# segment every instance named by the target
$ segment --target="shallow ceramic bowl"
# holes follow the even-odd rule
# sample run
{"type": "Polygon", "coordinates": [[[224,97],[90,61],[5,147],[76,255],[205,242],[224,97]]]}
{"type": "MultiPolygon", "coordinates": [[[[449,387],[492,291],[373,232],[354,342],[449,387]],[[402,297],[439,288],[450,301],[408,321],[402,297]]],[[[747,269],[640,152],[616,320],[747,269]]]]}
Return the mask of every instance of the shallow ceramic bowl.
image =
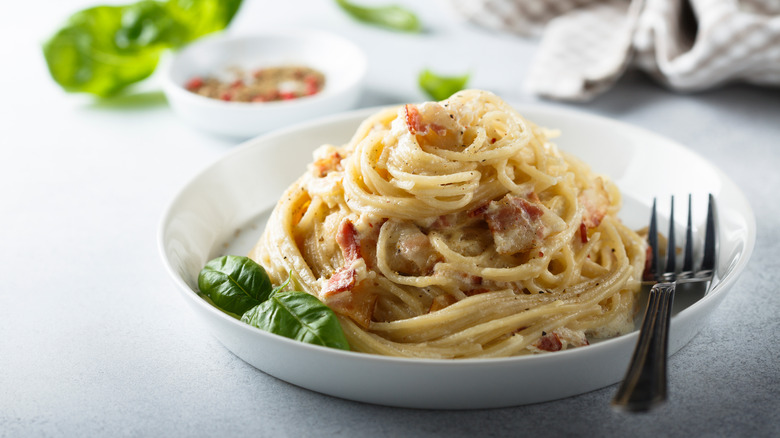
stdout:
{"type": "MultiPolygon", "coordinates": [[[[346,399],[401,407],[464,409],[501,407],[552,400],[593,390],[621,381],[637,339],[637,331],[585,347],[542,355],[494,359],[435,360],[388,357],[338,350],[298,342],[254,328],[221,312],[197,294],[197,274],[209,259],[225,254],[246,255],[259,238],[269,213],[284,190],[305,171],[315,148],[323,143],[340,144],[348,142],[362,120],[376,110],[368,109],[343,114],[291,127],[248,141],[193,177],[172,201],[162,221],[158,236],[162,259],[184,299],[197,316],[227,348],[248,363],[269,374],[299,386],[346,399]]],[[[754,215],[746,198],[728,177],[702,157],[668,139],[648,131],[605,118],[570,111],[518,105],[520,113],[543,126],[561,129],[562,137],[554,139],[560,148],[584,160],[597,172],[611,177],[623,194],[622,220],[635,230],[647,224],[653,197],[658,196],[659,212],[669,212],[669,195],[677,195],[679,211],[685,211],[686,194],[693,193],[695,240],[703,241],[707,194],[714,194],[718,208],[720,250],[717,262],[718,282],[706,296],[677,294],[670,331],[669,354],[681,349],[703,326],[745,267],[755,244],[756,230],[754,215]]],[[[668,216],[658,218],[661,229],[668,227],[668,216]]],[[[678,223],[680,234],[686,224],[678,223]]]]}
{"type": "Polygon", "coordinates": [[[170,105],[179,116],[196,128],[220,135],[238,138],[248,138],[267,131],[312,118],[353,108],[359,99],[367,68],[367,59],[358,47],[344,38],[324,32],[308,30],[287,30],[235,37],[221,35],[202,39],[188,46],[174,56],[163,78],[163,87],[170,105]],[[317,94],[290,100],[263,102],[230,102],[198,95],[185,89],[185,85],[191,78],[219,75],[236,68],[249,72],[261,67],[300,65],[313,68],[325,74],[325,87],[317,94]]]}

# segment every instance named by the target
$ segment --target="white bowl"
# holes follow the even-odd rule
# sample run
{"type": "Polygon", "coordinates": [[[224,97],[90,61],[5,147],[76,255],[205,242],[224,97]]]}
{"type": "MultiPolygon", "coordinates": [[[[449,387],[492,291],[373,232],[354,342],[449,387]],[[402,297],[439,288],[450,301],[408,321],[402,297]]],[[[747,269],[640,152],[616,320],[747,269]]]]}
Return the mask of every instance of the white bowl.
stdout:
{"type": "MultiPolygon", "coordinates": [[[[285,188],[305,171],[313,149],[323,143],[342,144],[349,140],[361,121],[376,110],[366,109],[306,123],[248,141],[196,175],[172,201],[160,224],[158,242],[163,261],[187,304],[223,345],[248,363],[273,376],[305,388],[348,399],[402,407],[467,409],[499,407],[546,401],[591,391],[621,381],[638,336],[636,332],[576,349],[541,355],[496,359],[433,360],[385,357],[326,348],[298,342],[251,327],[221,312],[197,294],[197,274],[209,259],[226,254],[245,255],[261,235],[265,219],[285,188]]],[[[747,199],[726,175],[704,159],[680,145],[654,133],[605,118],[565,110],[517,106],[520,113],[543,126],[560,129],[563,135],[555,140],[561,148],[588,162],[595,171],[610,176],[622,191],[624,205],[620,218],[634,229],[646,225],[653,196],[659,196],[659,212],[669,212],[667,194],[683,201],[688,193],[693,193],[695,239],[703,240],[707,193],[714,194],[718,207],[719,229],[718,282],[704,298],[678,294],[671,323],[669,345],[670,355],[685,345],[701,328],[745,268],[756,240],[755,218],[747,199]]],[[[668,227],[662,214],[659,226],[668,227]]]]}
{"type": "Polygon", "coordinates": [[[344,38],[324,32],[308,30],[286,30],[236,37],[221,35],[202,39],[189,45],[174,56],[163,79],[163,87],[169,103],[175,112],[194,127],[216,134],[238,138],[248,138],[270,130],[312,118],[353,108],[359,99],[367,68],[367,59],[359,48],[344,38]],[[215,75],[237,67],[248,72],[261,67],[282,66],[287,65],[304,65],[320,71],[325,75],[325,87],[315,95],[290,100],[263,102],[229,102],[201,96],[187,90],[184,85],[193,77],[215,75]]]}

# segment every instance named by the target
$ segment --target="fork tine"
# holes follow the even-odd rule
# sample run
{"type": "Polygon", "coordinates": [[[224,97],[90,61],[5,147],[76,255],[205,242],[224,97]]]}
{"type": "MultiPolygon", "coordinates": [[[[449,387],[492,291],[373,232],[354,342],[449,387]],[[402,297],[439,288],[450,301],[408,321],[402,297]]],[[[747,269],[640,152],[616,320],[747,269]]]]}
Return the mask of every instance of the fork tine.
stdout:
{"type": "Polygon", "coordinates": [[[688,198],[688,212],[686,230],[686,241],[684,251],[684,257],[682,271],[679,277],[688,277],[692,274],[693,268],[693,248],[694,244],[693,240],[692,223],[692,197],[689,193],[688,198]]]}
{"type": "Polygon", "coordinates": [[[714,271],[716,258],[716,233],[715,203],[714,196],[710,193],[709,198],[705,235],[704,252],[700,270],[702,274],[712,275],[712,271],[714,271]]]}
{"type": "Polygon", "coordinates": [[[671,202],[669,222],[668,244],[666,250],[666,264],[663,275],[663,281],[674,281],[676,268],[676,246],[675,233],[674,210],[674,196],[671,196],[671,202]]]}
{"type": "Polygon", "coordinates": [[[658,266],[659,266],[658,260],[659,256],[658,243],[657,218],[656,211],[656,199],[654,197],[651,211],[651,215],[648,230],[648,242],[650,249],[650,262],[643,275],[643,279],[647,281],[654,281],[658,278],[659,272],[658,266]]]}

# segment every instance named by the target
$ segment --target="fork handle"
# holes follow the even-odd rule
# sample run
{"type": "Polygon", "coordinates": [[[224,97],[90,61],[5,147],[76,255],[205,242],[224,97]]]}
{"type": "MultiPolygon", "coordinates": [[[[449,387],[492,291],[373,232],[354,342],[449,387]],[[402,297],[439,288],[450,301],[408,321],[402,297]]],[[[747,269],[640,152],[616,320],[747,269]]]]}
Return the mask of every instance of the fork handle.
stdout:
{"type": "Polygon", "coordinates": [[[639,339],[635,349],[627,373],[612,401],[612,405],[620,409],[637,412],[642,411],[647,411],[666,400],[667,396],[667,353],[669,324],[676,283],[657,283],[650,291],[647,307],[639,334],[639,339]]]}

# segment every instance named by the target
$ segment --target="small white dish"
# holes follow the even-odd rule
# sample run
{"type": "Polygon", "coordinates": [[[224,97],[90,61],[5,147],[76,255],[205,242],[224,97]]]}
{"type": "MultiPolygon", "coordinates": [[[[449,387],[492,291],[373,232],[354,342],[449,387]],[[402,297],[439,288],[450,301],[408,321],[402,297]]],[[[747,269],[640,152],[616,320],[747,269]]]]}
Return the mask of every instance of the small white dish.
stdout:
{"type": "MultiPolygon", "coordinates": [[[[302,343],[256,329],[221,312],[197,295],[197,274],[209,259],[226,254],[245,255],[261,235],[265,219],[283,191],[306,170],[313,149],[324,143],[343,144],[350,139],[360,122],[376,110],[368,109],[338,115],[286,129],[248,141],[196,175],[173,200],[162,219],[158,239],[162,258],[177,287],[196,315],[229,350],[260,370],[301,387],[346,399],[411,408],[468,409],[501,407],[540,402],[581,394],[621,381],[637,339],[636,332],[580,348],[548,354],[500,359],[433,360],[386,357],[338,350],[302,343]]],[[[707,193],[714,194],[718,206],[719,230],[718,282],[705,297],[676,299],[669,340],[669,354],[676,352],[698,333],[745,267],[755,245],[756,227],[751,206],[735,184],[724,174],[706,160],[682,146],[657,134],[612,120],[576,112],[530,106],[516,106],[520,113],[542,126],[559,129],[563,133],[556,143],[615,181],[623,194],[622,220],[635,229],[647,224],[653,196],[658,196],[659,212],[668,212],[668,195],[676,195],[681,212],[688,192],[694,194],[694,212],[706,212],[707,193]]],[[[703,240],[703,214],[694,217],[695,239],[703,240]]],[[[668,227],[661,215],[659,226],[668,227]]]]}
{"type": "Polygon", "coordinates": [[[313,118],[354,108],[360,96],[367,69],[367,59],[358,47],[344,38],[328,33],[310,30],[286,30],[254,34],[249,36],[215,36],[196,41],[174,55],[163,77],[163,89],[172,108],[179,116],[194,127],[219,135],[245,139],[268,131],[313,118]],[[317,94],[290,100],[263,102],[229,102],[202,96],[189,91],[184,87],[191,78],[219,75],[236,68],[249,71],[264,67],[290,66],[303,65],[317,70],[325,75],[325,87],[317,94]]]}

